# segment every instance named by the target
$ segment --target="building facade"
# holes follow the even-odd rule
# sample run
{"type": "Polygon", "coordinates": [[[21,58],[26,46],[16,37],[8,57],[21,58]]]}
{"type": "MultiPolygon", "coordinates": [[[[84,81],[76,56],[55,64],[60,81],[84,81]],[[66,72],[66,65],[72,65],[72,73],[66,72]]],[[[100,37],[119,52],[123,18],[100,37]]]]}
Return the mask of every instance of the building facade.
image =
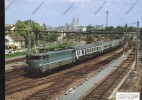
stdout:
{"type": "Polygon", "coordinates": [[[5,49],[9,49],[14,48],[18,49],[25,48],[25,40],[21,35],[17,34],[12,34],[10,35],[6,35],[5,38],[5,49]]]}

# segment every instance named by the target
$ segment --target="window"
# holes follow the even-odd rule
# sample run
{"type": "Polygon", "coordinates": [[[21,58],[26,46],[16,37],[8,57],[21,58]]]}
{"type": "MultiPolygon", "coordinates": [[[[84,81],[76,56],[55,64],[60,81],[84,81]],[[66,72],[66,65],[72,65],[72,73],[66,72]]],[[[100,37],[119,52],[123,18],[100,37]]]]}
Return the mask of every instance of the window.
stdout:
{"type": "Polygon", "coordinates": [[[94,52],[95,50],[97,48],[94,48],[94,52]]]}
{"type": "Polygon", "coordinates": [[[35,60],[42,60],[43,58],[43,56],[32,56],[28,59],[35,60]]]}
{"type": "Polygon", "coordinates": [[[99,47],[99,50],[101,50],[101,47],[99,47]]]}
{"type": "Polygon", "coordinates": [[[90,47],[90,51],[91,53],[91,49],[90,47]]]}
{"type": "Polygon", "coordinates": [[[75,53],[75,50],[73,50],[72,53],[75,53]]]}
{"type": "Polygon", "coordinates": [[[44,56],[43,55],[43,59],[47,59],[48,57],[48,55],[44,56]]]}
{"type": "Polygon", "coordinates": [[[82,54],[85,54],[84,51],[85,50],[82,50],[82,54]]]}
{"type": "Polygon", "coordinates": [[[80,55],[80,51],[78,49],[78,55],[80,55]]]}
{"type": "Polygon", "coordinates": [[[92,47],[92,51],[93,53],[93,49],[92,47]]]}
{"type": "Polygon", "coordinates": [[[87,53],[89,53],[89,49],[87,49],[87,53]]]}

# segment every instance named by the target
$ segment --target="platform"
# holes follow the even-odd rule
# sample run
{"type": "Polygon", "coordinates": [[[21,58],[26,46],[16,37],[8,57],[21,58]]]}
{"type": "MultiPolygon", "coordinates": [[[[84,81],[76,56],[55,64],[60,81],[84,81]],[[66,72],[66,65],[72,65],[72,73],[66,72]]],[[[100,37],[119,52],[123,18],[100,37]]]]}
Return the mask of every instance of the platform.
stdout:
{"type": "Polygon", "coordinates": [[[130,54],[132,50],[129,50],[128,52],[120,57],[114,61],[112,61],[109,65],[104,68],[106,69],[101,70],[100,73],[99,73],[96,75],[95,75],[89,79],[90,80],[84,82],[84,83],[81,84],[83,85],[75,86],[77,88],[73,89],[75,88],[72,88],[63,95],[59,97],[55,98],[58,100],[77,100],[81,97],[85,95],[83,94],[86,94],[89,90],[95,86],[100,82],[114,70],[122,63],[123,63],[124,60],[127,59],[128,55],[130,54]]]}

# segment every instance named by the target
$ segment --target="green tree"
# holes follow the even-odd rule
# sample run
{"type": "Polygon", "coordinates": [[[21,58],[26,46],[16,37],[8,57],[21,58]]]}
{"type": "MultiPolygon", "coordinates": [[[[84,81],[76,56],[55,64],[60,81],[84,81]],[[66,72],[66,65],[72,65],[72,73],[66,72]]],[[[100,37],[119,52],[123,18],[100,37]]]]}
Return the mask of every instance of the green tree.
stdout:
{"type": "Polygon", "coordinates": [[[45,38],[46,36],[45,40],[48,41],[52,42],[57,40],[57,36],[58,38],[57,34],[48,32],[48,34],[46,34],[45,38]]]}
{"type": "Polygon", "coordinates": [[[115,28],[112,26],[110,26],[106,28],[106,30],[111,31],[113,31],[115,28]]]}
{"type": "Polygon", "coordinates": [[[131,26],[126,29],[129,31],[136,31],[136,27],[131,26]]]}
{"type": "MultiPolygon", "coordinates": [[[[20,20],[16,22],[15,26],[16,28],[15,29],[16,31],[17,29],[16,34],[19,34],[24,37],[26,41],[25,40],[27,46],[28,44],[28,34],[29,30],[28,32],[29,28],[29,20],[23,21],[20,20]]],[[[39,24],[34,21],[31,21],[31,27],[34,32],[31,32],[30,36],[31,34],[31,43],[33,46],[34,42],[35,41],[37,40],[36,36],[37,38],[37,34],[39,34],[38,30],[39,31],[43,29],[43,27],[39,25],[39,24]]],[[[40,34],[40,38],[42,38],[42,34],[40,34]]]]}
{"type": "Polygon", "coordinates": [[[121,26],[117,26],[115,29],[118,31],[122,31],[123,29],[123,27],[121,26]]]}

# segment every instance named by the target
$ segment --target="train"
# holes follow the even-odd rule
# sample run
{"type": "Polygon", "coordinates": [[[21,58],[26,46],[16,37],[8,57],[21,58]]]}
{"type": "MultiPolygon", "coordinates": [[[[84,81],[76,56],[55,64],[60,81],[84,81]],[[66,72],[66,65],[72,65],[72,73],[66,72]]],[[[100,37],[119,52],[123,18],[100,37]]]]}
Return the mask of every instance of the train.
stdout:
{"type": "Polygon", "coordinates": [[[26,71],[29,73],[44,73],[58,67],[61,67],[67,65],[74,64],[78,62],[95,56],[109,51],[118,47],[122,45],[124,40],[123,38],[118,38],[120,39],[98,43],[85,44],[79,45],[71,46],[71,48],[65,49],[64,50],[52,51],[45,52],[31,53],[26,55],[26,59],[27,69],[26,71]]]}

